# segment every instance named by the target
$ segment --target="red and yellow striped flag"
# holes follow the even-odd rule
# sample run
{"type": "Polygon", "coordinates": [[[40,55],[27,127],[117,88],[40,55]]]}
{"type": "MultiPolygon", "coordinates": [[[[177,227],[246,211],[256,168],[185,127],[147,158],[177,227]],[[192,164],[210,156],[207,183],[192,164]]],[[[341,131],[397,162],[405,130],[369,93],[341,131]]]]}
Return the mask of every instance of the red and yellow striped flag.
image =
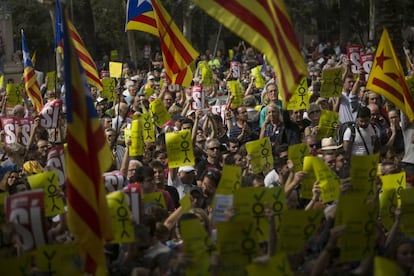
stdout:
{"type": "Polygon", "coordinates": [[[286,101],[288,100],[297,87],[301,79],[308,74],[304,59],[301,54],[298,42],[283,0],[195,0],[193,1],[210,15],[264,54],[275,71],[280,93],[286,101]]]}
{"type": "Polygon", "coordinates": [[[25,87],[26,93],[32,102],[34,109],[38,112],[40,112],[43,106],[43,100],[38,82],[36,76],[32,61],[31,61],[29,53],[24,34],[23,30],[21,30],[22,48],[23,57],[24,71],[23,76],[24,74],[25,87]]]}
{"type": "Polygon", "coordinates": [[[145,1],[133,0],[129,0],[127,7],[127,21],[126,30],[141,30],[156,35],[160,38],[163,61],[167,76],[172,84],[179,84],[186,87],[190,86],[193,78],[193,74],[190,65],[198,55],[198,52],[193,48],[173,21],[168,13],[158,0],[145,1]]]}
{"type": "Polygon", "coordinates": [[[389,36],[388,31],[384,28],[376,53],[372,68],[368,79],[366,88],[384,96],[388,100],[394,104],[398,108],[405,113],[408,119],[412,122],[414,119],[414,103],[410,92],[405,81],[404,73],[389,36]]]}
{"type": "Polygon", "coordinates": [[[75,237],[85,255],[85,272],[93,274],[104,275],[106,270],[106,261],[104,253],[104,241],[112,238],[112,232],[107,203],[105,196],[105,189],[101,176],[110,166],[112,162],[112,155],[106,140],[96,112],[90,92],[86,83],[86,79],[79,60],[72,36],[73,32],[69,33],[70,26],[66,12],[63,17],[64,65],[64,70],[66,93],[67,117],[67,151],[66,158],[68,215],[67,220],[69,229],[75,237]]]}
{"type": "Polygon", "coordinates": [[[99,91],[102,91],[103,89],[102,83],[99,77],[97,67],[90,54],[86,48],[84,43],[72,22],[68,18],[68,25],[70,32],[70,36],[75,47],[77,56],[79,57],[80,63],[85,73],[86,77],[88,83],[98,88],[99,91]]]}

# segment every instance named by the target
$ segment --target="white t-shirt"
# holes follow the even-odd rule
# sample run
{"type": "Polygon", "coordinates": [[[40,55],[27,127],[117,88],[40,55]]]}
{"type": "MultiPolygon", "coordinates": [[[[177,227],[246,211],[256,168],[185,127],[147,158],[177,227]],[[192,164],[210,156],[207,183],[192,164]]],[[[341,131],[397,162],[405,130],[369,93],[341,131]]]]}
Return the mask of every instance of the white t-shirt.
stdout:
{"type": "MultiPolygon", "coordinates": [[[[379,131],[378,130],[374,130],[374,126],[371,124],[366,128],[364,129],[357,126],[355,126],[355,134],[354,141],[352,147],[352,155],[364,155],[373,154],[374,150],[375,140],[378,139],[378,135],[379,131]],[[368,149],[369,151],[368,153],[364,144],[364,140],[368,149]],[[359,132],[358,130],[359,127],[359,132]]],[[[352,131],[351,133],[351,128],[348,128],[344,133],[343,140],[346,141],[351,141],[352,131]]]]}

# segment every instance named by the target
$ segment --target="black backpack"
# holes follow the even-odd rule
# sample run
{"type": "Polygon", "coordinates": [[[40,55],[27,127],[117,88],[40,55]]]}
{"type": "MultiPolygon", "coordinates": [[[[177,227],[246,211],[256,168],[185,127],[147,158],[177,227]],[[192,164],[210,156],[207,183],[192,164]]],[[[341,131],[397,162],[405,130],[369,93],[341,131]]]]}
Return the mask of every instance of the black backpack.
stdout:
{"type": "Polygon", "coordinates": [[[351,142],[354,142],[355,138],[355,126],[356,128],[355,122],[348,122],[340,124],[337,130],[337,134],[336,138],[338,146],[343,144],[343,137],[345,132],[349,127],[351,130],[351,142]]]}

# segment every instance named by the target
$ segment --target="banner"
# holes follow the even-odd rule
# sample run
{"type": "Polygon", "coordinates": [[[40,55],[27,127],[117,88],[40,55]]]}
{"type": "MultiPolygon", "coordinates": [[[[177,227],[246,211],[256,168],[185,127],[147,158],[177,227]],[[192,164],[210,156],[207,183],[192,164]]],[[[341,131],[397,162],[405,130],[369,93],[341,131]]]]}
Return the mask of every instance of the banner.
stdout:
{"type": "Polygon", "coordinates": [[[291,160],[294,165],[294,170],[295,172],[302,171],[303,169],[303,165],[305,156],[309,156],[310,155],[309,150],[306,144],[302,143],[300,144],[290,145],[288,148],[288,159],[291,160]]]}
{"type": "Polygon", "coordinates": [[[116,191],[122,190],[124,188],[126,180],[123,174],[119,171],[112,171],[103,174],[104,183],[105,183],[106,192],[109,193],[116,191]]]}
{"type": "Polygon", "coordinates": [[[166,108],[160,99],[154,99],[150,104],[150,109],[156,126],[161,127],[167,122],[171,119],[171,117],[166,108]]]}
{"type": "Polygon", "coordinates": [[[193,149],[193,144],[191,138],[191,130],[182,130],[177,133],[170,132],[165,134],[167,152],[168,160],[168,168],[177,168],[181,166],[194,166],[195,162],[194,154],[193,149]]]}
{"type": "Polygon", "coordinates": [[[114,102],[117,98],[116,83],[114,78],[106,78],[102,79],[103,90],[101,91],[100,92],[100,96],[101,98],[105,98],[109,101],[107,102],[114,102]]]}
{"type": "Polygon", "coordinates": [[[293,92],[289,101],[286,108],[288,110],[304,110],[308,109],[309,105],[309,98],[310,96],[308,90],[307,78],[302,78],[297,87],[293,92]]]}
{"type": "Polygon", "coordinates": [[[325,70],[322,71],[322,77],[321,86],[320,97],[328,98],[331,97],[340,97],[342,94],[342,77],[344,69],[345,68],[339,67],[341,68],[337,68],[325,70]]]}
{"type": "Polygon", "coordinates": [[[46,167],[56,172],[58,176],[58,182],[60,186],[64,185],[66,180],[66,171],[65,160],[64,145],[59,145],[50,149],[48,153],[47,159],[47,163],[46,167]]]}
{"type": "Polygon", "coordinates": [[[2,123],[2,128],[4,131],[4,141],[5,145],[10,145],[15,143],[19,143],[25,146],[27,146],[31,132],[33,128],[34,124],[33,118],[27,118],[9,117],[0,118],[2,123]],[[18,140],[17,133],[20,128],[21,133],[18,140]]]}
{"type": "Polygon", "coordinates": [[[265,169],[265,168],[269,169],[269,170],[273,168],[273,158],[272,149],[269,137],[264,138],[253,141],[249,142],[248,141],[245,145],[247,153],[251,156],[251,161],[253,173],[262,173],[265,169]]]}
{"type": "Polygon", "coordinates": [[[14,83],[7,83],[6,87],[7,105],[7,106],[11,106],[13,107],[19,104],[21,104],[23,103],[23,99],[22,88],[20,84],[14,83]]]}
{"type": "Polygon", "coordinates": [[[40,126],[49,129],[53,128],[57,128],[59,125],[59,117],[61,110],[63,102],[63,101],[59,99],[54,99],[56,100],[48,101],[43,107],[39,115],[40,117],[40,126]]]}
{"type": "Polygon", "coordinates": [[[116,191],[111,193],[106,196],[107,199],[113,232],[113,239],[109,242],[114,243],[127,243],[135,241],[135,233],[131,218],[130,210],[129,210],[125,194],[121,191],[116,191]]]}

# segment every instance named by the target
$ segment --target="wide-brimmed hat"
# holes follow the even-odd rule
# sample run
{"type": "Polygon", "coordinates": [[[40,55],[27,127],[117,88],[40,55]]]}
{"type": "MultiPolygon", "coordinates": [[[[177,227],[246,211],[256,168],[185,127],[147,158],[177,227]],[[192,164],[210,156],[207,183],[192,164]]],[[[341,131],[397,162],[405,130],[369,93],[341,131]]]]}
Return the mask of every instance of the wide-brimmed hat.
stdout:
{"type": "Polygon", "coordinates": [[[342,145],[337,145],[336,141],[332,138],[334,137],[331,137],[327,138],[323,138],[321,142],[321,150],[334,150],[338,149],[342,147],[342,145]]]}

